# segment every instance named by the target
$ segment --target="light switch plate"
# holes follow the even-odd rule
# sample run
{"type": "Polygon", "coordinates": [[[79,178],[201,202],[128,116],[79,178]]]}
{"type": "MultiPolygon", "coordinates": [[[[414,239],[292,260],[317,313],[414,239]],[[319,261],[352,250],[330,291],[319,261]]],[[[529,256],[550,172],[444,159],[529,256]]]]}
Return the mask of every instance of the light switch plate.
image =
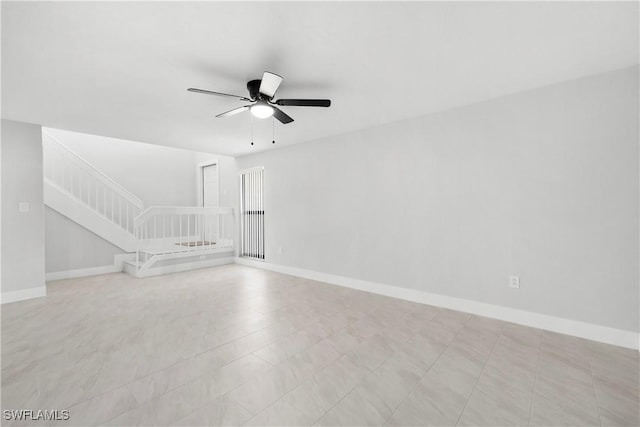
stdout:
{"type": "Polygon", "coordinates": [[[30,207],[29,202],[19,202],[19,212],[22,213],[26,213],[30,211],[30,207]]]}

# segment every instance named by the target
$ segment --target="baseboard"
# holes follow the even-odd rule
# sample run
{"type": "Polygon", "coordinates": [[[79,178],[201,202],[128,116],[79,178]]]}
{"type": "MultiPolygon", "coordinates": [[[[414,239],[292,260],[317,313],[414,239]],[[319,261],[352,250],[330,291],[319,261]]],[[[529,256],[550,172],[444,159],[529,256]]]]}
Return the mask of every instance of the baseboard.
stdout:
{"type": "Polygon", "coordinates": [[[46,273],[46,280],[48,281],[84,277],[91,276],[110,273],[122,271],[122,263],[119,265],[110,265],[80,269],[46,273]]]}
{"type": "Polygon", "coordinates": [[[230,264],[234,264],[235,258],[233,257],[223,257],[221,258],[214,258],[206,260],[170,265],[155,267],[139,272],[137,277],[141,278],[161,275],[170,273],[174,273],[198,269],[218,266],[230,264]]]}
{"type": "Polygon", "coordinates": [[[117,271],[123,271],[124,267],[124,262],[127,261],[131,261],[136,259],[136,253],[125,253],[121,254],[115,254],[114,257],[114,266],[115,266],[120,269],[117,271]]]}
{"type": "Polygon", "coordinates": [[[35,298],[44,297],[46,296],[46,286],[41,286],[17,291],[2,292],[0,296],[1,300],[0,303],[3,304],[26,300],[35,298]]]}
{"type": "Polygon", "coordinates": [[[634,349],[640,349],[640,334],[632,332],[584,322],[516,309],[416,290],[318,272],[235,257],[235,263],[328,283],[377,294],[469,313],[550,331],[614,345],[634,349]]]}

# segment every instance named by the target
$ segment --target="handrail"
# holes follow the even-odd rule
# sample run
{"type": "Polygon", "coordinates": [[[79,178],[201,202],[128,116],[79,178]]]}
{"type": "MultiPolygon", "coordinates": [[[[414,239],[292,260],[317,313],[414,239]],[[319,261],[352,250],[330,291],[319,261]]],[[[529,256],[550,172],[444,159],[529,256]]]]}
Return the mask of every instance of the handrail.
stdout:
{"type": "Polygon", "coordinates": [[[234,228],[234,209],[230,207],[159,206],[152,206],[133,218],[133,231],[137,240],[136,259],[136,266],[138,272],[148,268],[161,257],[168,256],[185,257],[195,253],[202,255],[216,253],[233,249],[234,228]]]}
{"type": "Polygon", "coordinates": [[[204,207],[182,206],[150,206],[134,218],[134,226],[140,225],[149,218],[156,215],[177,215],[210,214],[218,214],[222,215],[227,214],[233,214],[235,208],[229,207],[204,207]]]}
{"type": "Polygon", "coordinates": [[[76,159],[84,168],[89,170],[93,175],[122,196],[131,202],[135,206],[140,209],[144,208],[143,201],[98,169],[89,162],[67,147],[57,139],[44,130],[41,132],[54,143],[51,147],[60,150],[76,159]]]}

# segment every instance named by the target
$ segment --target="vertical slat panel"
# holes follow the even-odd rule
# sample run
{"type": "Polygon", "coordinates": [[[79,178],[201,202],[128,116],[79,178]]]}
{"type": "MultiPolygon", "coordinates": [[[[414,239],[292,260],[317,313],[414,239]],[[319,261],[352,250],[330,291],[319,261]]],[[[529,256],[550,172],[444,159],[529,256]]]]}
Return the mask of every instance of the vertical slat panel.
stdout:
{"type": "Polygon", "coordinates": [[[263,174],[261,170],[259,173],[259,181],[260,181],[258,198],[259,196],[259,215],[258,217],[260,233],[259,234],[259,257],[262,258],[263,250],[262,246],[263,244],[263,228],[262,224],[263,212],[262,200],[263,180],[263,174]]]}
{"type": "Polygon", "coordinates": [[[251,236],[251,243],[253,247],[251,251],[251,256],[255,258],[258,247],[256,242],[258,235],[258,229],[256,221],[256,190],[258,187],[258,176],[254,171],[251,175],[253,184],[253,188],[251,188],[251,222],[253,225],[253,236],[251,236]]]}
{"type": "Polygon", "coordinates": [[[251,256],[252,249],[251,244],[252,238],[251,215],[251,208],[252,210],[251,202],[252,184],[251,175],[250,172],[247,176],[248,183],[247,198],[247,217],[249,234],[247,242],[248,244],[248,256],[251,256]]]}
{"type": "Polygon", "coordinates": [[[258,228],[257,217],[258,219],[257,210],[257,200],[258,178],[259,176],[257,170],[252,173],[254,184],[252,191],[253,206],[252,211],[252,216],[254,227],[253,244],[253,248],[252,255],[255,259],[257,257],[258,241],[258,228]]]}
{"type": "MultiPolygon", "coordinates": [[[[253,258],[264,259],[265,246],[264,235],[265,230],[264,213],[264,173],[263,169],[256,169],[240,174],[240,251],[241,255],[253,258]]],[[[217,219],[217,238],[231,241],[233,231],[229,228],[234,224],[228,224],[227,219],[224,217],[217,219]]]]}
{"type": "Polygon", "coordinates": [[[264,259],[264,170],[261,170],[260,173],[260,258],[264,259]]]}
{"type": "Polygon", "coordinates": [[[253,256],[253,175],[251,172],[249,175],[249,181],[251,182],[251,186],[249,188],[249,228],[251,231],[249,235],[249,256],[253,256]]]}
{"type": "Polygon", "coordinates": [[[250,225],[250,234],[248,244],[249,242],[249,256],[253,256],[253,250],[252,243],[253,239],[252,226],[252,208],[253,210],[252,201],[252,194],[253,190],[252,179],[252,175],[250,172],[247,176],[249,177],[250,183],[249,189],[247,193],[248,203],[248,218],[250,225]]]}
{"type": "Polygon", "coordinates": [[[246,175],[243,173],[241,182],[242,198],[241,197],[242,205],[242,237],[242,255],[246,255],[246,202],[245,197],[246,199],[246,175]]]}
{"type": "Polygon", "coordinates": [[[255,172],[251,174],[253,178],[252,199],[252,214],[253,230],[252,243],[253,245],[252,256],[256,258],[257,252],[257,238],[258,234],[257,223],[256,219],[257,219],[256,211],[257,205],[257,183],[258,176],[255,172]]]}

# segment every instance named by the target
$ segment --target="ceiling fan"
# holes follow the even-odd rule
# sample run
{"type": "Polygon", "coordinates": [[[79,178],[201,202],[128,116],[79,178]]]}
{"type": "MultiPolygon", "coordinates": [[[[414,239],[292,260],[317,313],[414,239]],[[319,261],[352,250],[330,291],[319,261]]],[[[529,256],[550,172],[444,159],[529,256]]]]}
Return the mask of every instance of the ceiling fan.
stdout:
{"type": "Polygon", "coordinates": [[[246,101],[251,103],[214,116],[219,118],[232,116],[245,111],[250,110],[255,117],[262,118],[274,117],[282,123],[287,124],[295,121],[280,109],[276,106],[330,107],[331,101],[327,99],[282,99],[274,100],[274,96],[283,79],[281,76],[265,71],[261,80],[252,80],[247,83],[247,88],[249,92],[249,97],[245,97],[236,95],[193,88],[188,88],[187,91],[205,94],[235,98],[242,101],[246,101]]]}

